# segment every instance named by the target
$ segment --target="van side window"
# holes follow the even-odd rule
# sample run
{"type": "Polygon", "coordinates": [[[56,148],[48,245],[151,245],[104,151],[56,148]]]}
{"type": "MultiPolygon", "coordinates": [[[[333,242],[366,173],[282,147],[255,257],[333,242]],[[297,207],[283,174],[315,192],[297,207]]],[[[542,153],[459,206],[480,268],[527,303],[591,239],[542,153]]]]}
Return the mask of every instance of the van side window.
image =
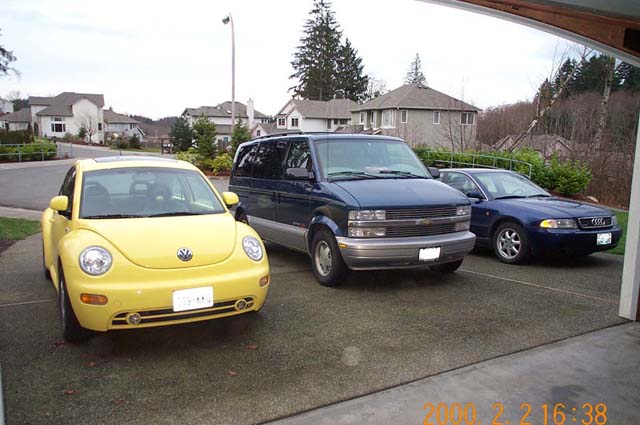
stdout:
{"type": "Polygon", "coordinates": [[[312,163],[310,151],[308,141],[304,140],[299,140],[297,141],[292,141],[288,157],[286,161],[284,169],[295,168],[304,168],[308,170],[312,170],[312,163]]]}
{"type": "Polygon", "coordinates": [[[278,140],[280,141],[275,141],[261,142],[256,154],[253,169],[253,178],[270,179],[277,179],[281,178],[284,158],[288,145],[288,141],[278,140]]]}
{"type": "Polygon", "coordinates": [[[254,144],[252,145],[246,146],[240,149],[237,159],[236,163],[235,176],[240,177],[251,177],[252,166],[254,161],[253,161],[258,144],[254,144]]]}

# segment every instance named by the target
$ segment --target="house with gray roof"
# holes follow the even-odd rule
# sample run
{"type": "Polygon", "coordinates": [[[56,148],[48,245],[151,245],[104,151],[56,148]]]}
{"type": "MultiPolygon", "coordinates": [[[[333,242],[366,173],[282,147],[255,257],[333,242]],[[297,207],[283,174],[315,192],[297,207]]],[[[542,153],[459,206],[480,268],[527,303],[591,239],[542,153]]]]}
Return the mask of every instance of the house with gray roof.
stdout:
{"type": "Polygon", "coordinates": [[[77,135],[81,128],[86,129],[88,142],[104,144],[104,121],[103,116],[104,98],[103,94],[95,94],[68,92],[64,92],[56,96],[50,97],[39,97],[33,96],[29,97],[28,103],[31,116],[31,127],[34,133],[40,136],[50,138],[62,138],[66,133],[77,135]]]}
{"type": "Polygon", "coordinates": [[[140,122],[126,115],[114,112],[112,108],[103,110],[105,136],[107,140],[111,140],[119,138],[128,138],[136,135],[140,141],[145,141],[145,134],[139,126],[140,122]]]}
{"type": "Polygon", "coordinates": [[[475,145],[477,116],[479,108],[420,83],[415,83],[402,86],[352,109],[352,126],[341,130],[358,133],[380,134],[402,138],[412,146],[442,147],[460,149],[475,145]]]}
{"type": "Polygon", "coordinates": [[[31,113],[30,108],[23,108],[15,112],[0,115],[0,128],[4,129],[8,131],[21,131],[30,129],[31,121],[31,113]]]}
{"type": "MultiPolygon", "coordinates": [[[[187,108],[183,111],[182,116],[192,126],[198,118],[203,116],[208,118],[212,122],[216,124],[218,142],[226,143],[231,140],[232,125],[231,112],[232,102],[227,101],[214,106],[201,106],[197,108],[187,108]]],[[[235,103],[235,116],[236,120],[246,125],[250,129],[259,123],[268,123],[268,117],[260,111],[255,110],[253,100],[249,99],[246,105],[237,101],[235,103]]]]}
{"type": "Polygon", "coordinates": [[[296,99],[290,99],[278,113],[276,117],[276,121],[275,132],[279,133],[295,131],[310,132],[335,132],[339,127],[350,125],[352,116],[351,110],[358,107],[357,103],[349,99],[333,99],[329,101],[323,101],[296,99]]]}

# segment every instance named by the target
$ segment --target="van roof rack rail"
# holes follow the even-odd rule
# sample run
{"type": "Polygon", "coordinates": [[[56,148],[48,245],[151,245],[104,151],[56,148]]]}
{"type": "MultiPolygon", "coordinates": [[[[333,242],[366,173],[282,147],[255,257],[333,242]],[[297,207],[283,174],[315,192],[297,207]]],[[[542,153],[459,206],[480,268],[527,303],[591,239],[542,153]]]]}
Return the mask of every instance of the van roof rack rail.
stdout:
{"type": "Polygon", "coordinates": [[[271,138],[290,135],[294,135],[305,134],[304,132],[298,130],[296,131],[287,132],[268,134],[263,136],[259,136],[252,139],[250,140],[252,141],[271,138]]]}

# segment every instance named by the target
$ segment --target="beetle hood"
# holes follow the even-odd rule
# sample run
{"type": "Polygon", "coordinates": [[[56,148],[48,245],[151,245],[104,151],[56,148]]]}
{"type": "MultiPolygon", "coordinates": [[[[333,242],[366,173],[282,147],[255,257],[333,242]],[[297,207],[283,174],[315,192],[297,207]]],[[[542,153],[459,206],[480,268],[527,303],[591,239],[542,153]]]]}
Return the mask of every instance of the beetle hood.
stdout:
{"type": "MultiPolygon", "coordinates": [[[[131,262],[142,267],[156,269],[171,269],[204,266],[221,262],[230,257],[235,247],[236,239],[236,221],[230,214],[210,214],[195,216],[183,216],[155,218],[109,219],[83,220],[83,228],[96,232],[111,243],[131,262]],[[184,261],[178,257],[178,251],[183,248],[190,250],[193,258],[184,261]]],[[[182,255],[185,259],[189,256],[182,255]]]]}

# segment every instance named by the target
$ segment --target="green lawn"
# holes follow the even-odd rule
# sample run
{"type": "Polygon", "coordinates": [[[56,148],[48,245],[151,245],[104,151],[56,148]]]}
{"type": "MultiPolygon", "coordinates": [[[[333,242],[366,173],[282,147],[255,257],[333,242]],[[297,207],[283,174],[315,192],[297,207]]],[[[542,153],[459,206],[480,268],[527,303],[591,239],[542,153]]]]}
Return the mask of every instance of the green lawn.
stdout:
{"type": "Polygon", "coordinates": [[[613,254],[624,255],[626,240],[626,236],[628,217],[628,212],[616,212],[617,221],[622,228],[623,232],[621,239],[616,248],[608,252],[613,254]]]}
{"type": "Polygon", "coordinates": [[[41,231],[40,222],[31,220],[10,218],[0,218],[0,240],[21,240],[31,235],[41,231]]]}

